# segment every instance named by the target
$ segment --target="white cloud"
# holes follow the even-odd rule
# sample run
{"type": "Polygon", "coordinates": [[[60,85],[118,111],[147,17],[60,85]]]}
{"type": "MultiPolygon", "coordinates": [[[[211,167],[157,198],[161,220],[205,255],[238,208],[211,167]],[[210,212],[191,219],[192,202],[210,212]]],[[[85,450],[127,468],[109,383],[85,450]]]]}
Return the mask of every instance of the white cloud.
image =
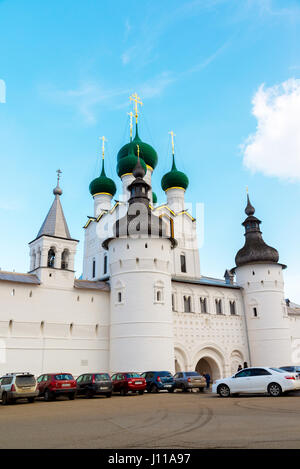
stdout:
{"type": "Polygon", "coordinates": [[[267,88],[262,84],[256,92],[252,101],[253,106],[252,113],[257,120],[257,125],[256,132],[250,135],[242,147],[244,165],[254,172],[258,171],[268,176],[272,176],[293,181],[300,180],[300,79],[290,79],[280,84],[267,88]]]}

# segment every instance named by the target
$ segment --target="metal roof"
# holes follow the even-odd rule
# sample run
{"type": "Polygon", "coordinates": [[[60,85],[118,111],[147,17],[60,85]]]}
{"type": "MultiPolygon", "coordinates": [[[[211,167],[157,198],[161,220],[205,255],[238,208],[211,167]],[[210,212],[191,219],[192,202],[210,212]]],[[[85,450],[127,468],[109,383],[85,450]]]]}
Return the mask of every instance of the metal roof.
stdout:
{"type": "Polygon", "coordinates": [[[106,291],[110,291],[110,287],[109,284],[103,281],[98,281],[100,280],[95,281],[83,280],[75,279],[74,284],[74,288],[85,289],[97,290],[106,291]]]}
{"type": "Polygon", "coordinates": [[[60,200],[60,196],[56,193],[55,198],[49,211],[38,233],[37,238],[43,235],[53,236],[68,239],[72,239],[69,231],[60,200]]]}
{"type": "Polygon", "coordinates": [[[236,284],[229,284],[224,281],[225,280],[206,277],[201,277],[197,279],[182,277],[172,277],[172,281],[177,282],[192,284],[199,285],[213,286],[229,288],[238,289],[242,288],[236,284]]]}
{"type": "Polygon", "coordinates": [[[10,272],[0,271],[0,281],[6,281],[20,283],[31,284],[35,284],[39,286],[40,282],[37,276],[33,274],[20,273],[10,272]]]}

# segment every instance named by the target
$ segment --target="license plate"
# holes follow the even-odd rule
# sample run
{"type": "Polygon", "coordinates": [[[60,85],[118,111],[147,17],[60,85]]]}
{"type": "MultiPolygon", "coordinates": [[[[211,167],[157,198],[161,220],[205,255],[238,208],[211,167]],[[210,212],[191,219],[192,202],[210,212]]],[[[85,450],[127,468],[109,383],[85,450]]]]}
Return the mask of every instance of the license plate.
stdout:
{"type": "Polygon", "coordinates": [[[136,381],[135,384],[142,384],[142,382],[140,381],[136,381]]]}
{"type": "Polygon", "coordinates": [[[70,384],[69,383],[66,383],[62,384],[62,387],[70,387],[70,384]]]}
{"type": "Polygon", "coordinates": [[[107,387],[99,387],[100,390],[106,390],[110,388],[107,387]]]}
{"type": "Polygon", "coordinates": [[[173,385],[167,384],[166,383],[165,387],[171,387],[173,385]]]}

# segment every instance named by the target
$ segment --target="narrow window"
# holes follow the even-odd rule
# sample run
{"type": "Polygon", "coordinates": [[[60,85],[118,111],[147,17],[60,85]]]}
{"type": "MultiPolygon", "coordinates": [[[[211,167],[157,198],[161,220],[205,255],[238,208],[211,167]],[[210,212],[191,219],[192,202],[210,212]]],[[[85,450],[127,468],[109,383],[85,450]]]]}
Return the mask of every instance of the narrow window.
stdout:
{"type": "Polygon", "coordinates": [[[103,273],[106,274],[107,272],[107,257],[105,254],[104,258],[104,262],[103,273]]]}
{"type": "Polygon", "coordinates": [[[161,301],[161,291],[157,291],[157,301],[161,301]]]}
{"type": "Polygon", "coordinates": [[[258,316],[257,309],[255,306],[253,309],[253,313],[254,317],[257,317],[258,316]]]}
{"type": "Polygon", "coordinates": [[[183,255],[180,255],[181,268],[181,272],[184,273],[186,273],[187,269],[186,271],[186,259],[185,255],[181,254],[183,255]]]}
{"type": "Polygon", "coordinates": [[[54,249],[51,248],[48,252],[48,259],[47,266],[50,268],[54,268],[55,260],[55,253],[54,249]]]}
{"type": "Polygon", "coordinates": [[[61,259],[61,268],[64,270],[68,269],[69,252],[67,249],[65,249],[62,254],[61,259]]]}
{"type": "Polygon", "coordinates": [[[92,277],[95,278],[96,272],[96,263],[95,259],[93,259],[92,268],[92,277]]]}
{"type": "Polygon", "coordinates": [[[173,293],[171,299],[172,297],[172,311],[175,311],[175,296],[173,293]]]}
{"type": "Polygon", "coordinates": [[[121,303],[122,301],[122,293],[120,292],[118,292],[118,302],[121,303]]]}
{"type": "Polygon", "coordinates": [[[222,311],[222,303],[221,299],[216,299],[215,301],[216,309],[216,313],[219,314],[223,314],[222,311]]]}
{"type": "Polygon", "coordinates": [[[236,305],[235,301],[230,301],[230,314],[232,315],[236,315],[236,305]]]}
{"type": "Polygon", "coordinates": [[[191,298],[189,295],[188,297],[184,296],[184,312],[191,312],[191,298]]]}
{"type": "Polygon", "coordinates": [[[201,313],[207,313],[207,298],[200,298],[201,313]]]}

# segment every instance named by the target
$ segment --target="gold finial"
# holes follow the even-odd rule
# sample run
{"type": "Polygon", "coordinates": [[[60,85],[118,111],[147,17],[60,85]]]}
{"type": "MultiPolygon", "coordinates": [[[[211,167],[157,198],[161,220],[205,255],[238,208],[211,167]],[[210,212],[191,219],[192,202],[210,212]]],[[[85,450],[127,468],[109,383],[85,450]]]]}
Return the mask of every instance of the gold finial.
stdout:
{"type": "Polygon", "coordinates": [[[174,157],[174,137],[177,135],[172,131],[170,131],[169,134],[171,135],[172,147],[172,153],[174,157]]]}
{"type": "Polygon", "coordinates": [[[246,192],[248,195],[248,186],[246,186],[246,192]]]}
{"type": "Polygon", "coordinates": [[[103,136],[98,139],[102,140],[102,158],[104,161],[105,146],[105,142],[107,142],[107,139],[103,136]]]}
{"type": "Polygon", "coordinates": [[[137,124],[138,118],[138,105],[139,103],[141,107],[143,104],[140,97],[136,94],[138,93],[135,93],[130,96],[130,101],[134,101],[135,116],[136,122],[137,124]]]}
{"type": "Polygon", "coordinates": [[[137,157],[138,155],[138,159],[139,161],[140,151],[140,147],[137,143],[137,155],[138,153],[137,157]]]}
{"type": "Polygon", "coordinates": [[[132,138],[132,132],[133,126],[132,122],[133,118],[133,113],[132,111],[128,113],[127,113],[130,117],[130,138],[132,138]]]}

